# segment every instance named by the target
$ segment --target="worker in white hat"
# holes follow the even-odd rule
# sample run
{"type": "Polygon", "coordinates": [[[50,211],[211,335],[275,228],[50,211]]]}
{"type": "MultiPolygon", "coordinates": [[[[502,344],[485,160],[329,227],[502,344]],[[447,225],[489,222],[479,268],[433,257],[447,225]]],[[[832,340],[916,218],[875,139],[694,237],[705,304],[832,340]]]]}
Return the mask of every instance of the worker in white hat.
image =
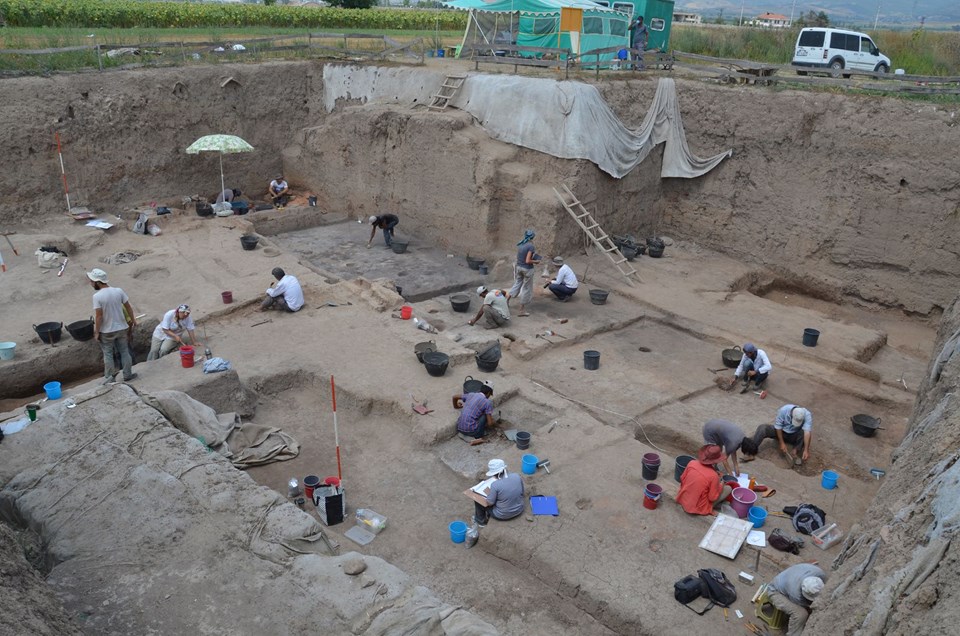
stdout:
{"type": "MultiPolygon", "coordinates": [[[[782,455],[789,458],[791,454],[788,450],[787,445],[792,446],[792,462],[798,466],[809,459],[812,439],[812,413],[806,408],[793,404],[786,404],[779,409],[774,424],[762,424],[757,427],[752,439],[754,443],[752,450],[758,450],[760,443],[765,439],[773,439],[777,441],[782,455]]],[[[746,450],[741,448],[744,453],[744,461],[751,461],[754,457],[748,454],[746,450]]]]}
{"type": "Polygon", "coordinates": [[[378,228],[382,230],[386,248],[391,248],[394,234],[394,229],[399,223],[399,216],[389,213],[387,214],[370,216],[368,220],[371,225],[371,232],[366,248],[370,248],[378,228]]]}
{"type": "Polygon", "coordinates": [[[826,573],[816,565],[805,563],[801,563],[787,568],[777,575],[767,587],[769,602],[788,616],[787,636],[800,636],[803,632],[812,604],[820,594],[828,577],[826,573]]]}
{"type": "Polygon", "coordinates": [[[485,492],[487,506],[475,501],[475,513],[473,520],[481,527],[486,526],[490,517],[500,520],[507,520],[519,516],[524,511],[524,485],[519,473],[508,473],[505,462],[501,459],[491,459],[488,463],[487,477],[495,479],[485,492]]]}
{"type": "Polygon", "coordinates": [[[94,323],[94,337],[100,344],[103,353],[105,384],[113,382],[119,371],[115,368],[114,357],[115,352],[119,354],[124,381],[131,381],[138,376],[132,370],[132,358],[129,346],[129,333],[137,324],[127,295],[120,287],[111,287],[108,283],[107,273],[103,269],[96,268],[86,274],[92,286],[96,291],[93,295],[94,323]]]}
{"type": "Polygon", "coordinates": [[[576,292],[579,286],[579,282],[575,274],[570,266],[566,264],[561,256],[557,256],[552,259],[552,265],[558,269],[556,276],[553,280],[543,286],[549,289],[560,302],[568,302],[576,292]]]}
{"type": "Polygon", "coordinates": [[[167,311],[153,332],[151,348],[147,358],[148,361],[155,360],[186,344],[184,338],[189,337],[190,345],[197,347],[201,346],[195,334],[195,325],[190,315],[191,311],[189,305],[181,304],[177,308],[167,311]]]}
{"type": "Polygon", "coordinates": [[[506,290],[500,289],[488,290],[486,286],[479,286],[476,293],[483,301],[477,313],[467,324],[475,325],[481,317],[485,317],[486,328],[491,329],[507,325],[511,318],[508,302],[510,295],[506,290]]]}

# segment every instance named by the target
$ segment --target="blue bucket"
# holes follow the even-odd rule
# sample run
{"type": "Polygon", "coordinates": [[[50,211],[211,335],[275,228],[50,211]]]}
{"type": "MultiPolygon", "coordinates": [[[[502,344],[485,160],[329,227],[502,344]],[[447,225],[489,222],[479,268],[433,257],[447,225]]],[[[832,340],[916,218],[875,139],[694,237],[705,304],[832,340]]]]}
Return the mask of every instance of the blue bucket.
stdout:
{"type": "Polygon", "coordinates": [[[838,473],[829,470],[825,470],[822,474],[821,481],[821,485],[823,488],[828,490],[836,488],[837,482],[839,477],[838,473]]]}
{"type": "Polygon", "coordinates": [[[47,382],[43,387],[49,400],[58,400],[61,396],[61,382],[47,382]]]}
{"type": "Polygon", "coordinates": [[[530,475],[535,474],[537,466],[539,461],[537,456],[530,454],[525,454],[522,458],[522,473],[530,475]]]}
{"type": "Polygon", "coordinates": [[[753,522],[754,528],[759,528],[763,526],[768,513],[764,508],[754,506],[749,509],[748,515],[749,520],[753,522]]]}
{"type": "Polygon", "coordinates": [[[466,523],[458,520],[450,523],[449,526],[450,536],[453,543],[461,543],[465,542],[467,527],[466,523]]]}

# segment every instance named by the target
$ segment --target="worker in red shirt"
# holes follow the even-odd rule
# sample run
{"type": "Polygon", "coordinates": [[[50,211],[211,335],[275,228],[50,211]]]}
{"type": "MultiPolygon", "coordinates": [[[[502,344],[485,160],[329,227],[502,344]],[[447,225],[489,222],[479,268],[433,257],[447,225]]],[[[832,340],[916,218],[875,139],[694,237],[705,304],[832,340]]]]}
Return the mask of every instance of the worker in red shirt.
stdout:
{"type": "Polygon", "coordinates": [[[715,465],[722,462],[727,458],[719,445],[704,445],[698,452],[697,460],[689,463],[681,476],[680,487],[676,497],[677,501],[687,513],[701,515],[717,515],[716,508],[732,494],[732,487],[722,482],[721,477],[715,465]]]}

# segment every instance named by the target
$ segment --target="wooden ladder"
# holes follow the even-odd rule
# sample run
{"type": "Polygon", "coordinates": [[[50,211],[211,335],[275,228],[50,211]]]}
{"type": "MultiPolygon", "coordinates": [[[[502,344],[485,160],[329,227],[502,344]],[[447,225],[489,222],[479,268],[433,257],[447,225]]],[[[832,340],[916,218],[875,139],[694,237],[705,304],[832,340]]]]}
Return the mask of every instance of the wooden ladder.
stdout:
{"type": "Polygon", "coordinates": [[[606,255],[617,269],[628,281],[632,285],[635,279],[640,280],[635,269],[630,265],[625,257],[620,253],[619,249],[599,224],[576,197],[566,184],[560,184],[562,192],[552,188],[563,206],[599,250],[606,255]]]}
{"type": "Polygon", "coordinates": [[[442,111],[446,109],[451,99],[454,98],[466,79],[466,75],[447,75],[442,85],[436,94],[432,96],[432,101],[428,107],[430,110],[442,111]]]}

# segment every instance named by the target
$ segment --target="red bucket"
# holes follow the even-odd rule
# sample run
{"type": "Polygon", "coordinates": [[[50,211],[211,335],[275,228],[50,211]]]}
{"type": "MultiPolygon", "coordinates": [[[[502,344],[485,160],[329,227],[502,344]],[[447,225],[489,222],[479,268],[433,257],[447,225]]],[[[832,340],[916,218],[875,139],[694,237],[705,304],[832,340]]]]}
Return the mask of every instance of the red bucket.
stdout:
{"type": "Polygon", "coordinates": [[[341,482],[339,478],[334,476],[329,476],[324,479],[324,485],[336,487],[340,487],[341,482]]]}
{"type": "Polygon", "coordinates": [[[192,346],[185,345],[180,347],[179,352],[180,352],[182,367],[185,368],[192,368],[194,365],[194,350],[192,346]]]}
{"type": "Polygon", "coordinates": [[[313,500],[314,489],[320,485],[320,481],[319,477],[312,475],[304,477],[303,483],[305,496],[309,501],[313,500]]]}
{"type": "Polygon", "coordinates": [[[223,304],[231,304],[233,300],[232,291],[225,291],[221,293],[223,304]]]}
{"type": "Polygon", "coordinates": [[[644,491],[644,497],[643,506],[648,509],[655,510],[662,495],[662,487],[656,484],[648,484],[644,491]]]}
{"type": "Polygon", "coordinates": [[[406,305],[401,307],[400,315],[403,320],[407,320],[411,319],[413,312],[412,307],[406,305]]]}

